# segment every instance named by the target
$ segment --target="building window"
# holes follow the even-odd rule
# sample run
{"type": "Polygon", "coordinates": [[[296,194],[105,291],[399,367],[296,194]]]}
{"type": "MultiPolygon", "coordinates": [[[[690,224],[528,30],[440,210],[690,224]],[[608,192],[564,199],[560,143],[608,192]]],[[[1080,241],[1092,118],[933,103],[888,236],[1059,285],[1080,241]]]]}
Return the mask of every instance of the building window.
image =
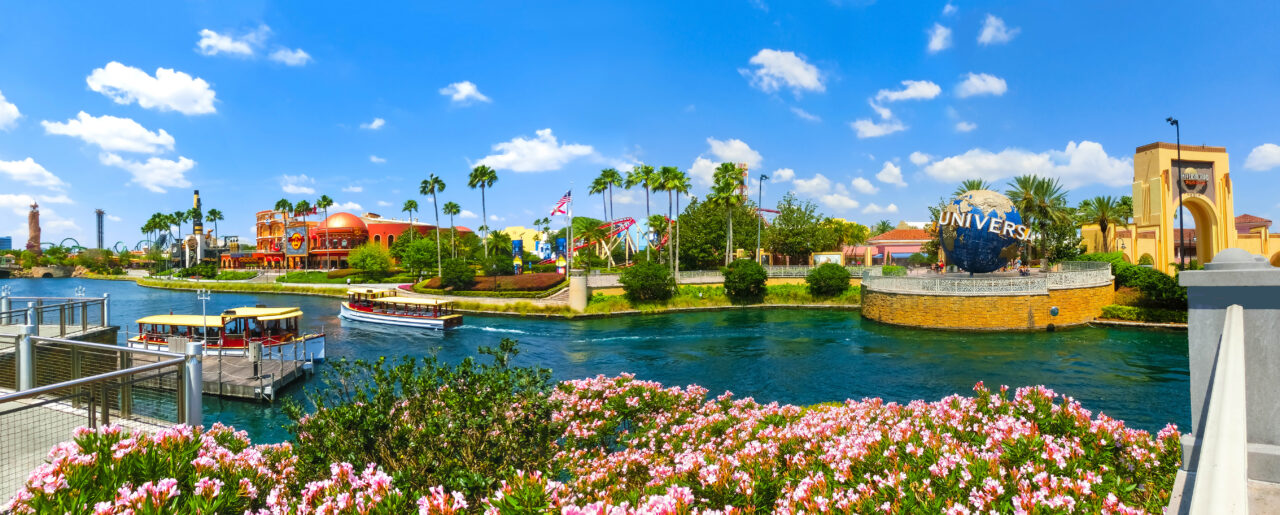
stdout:
{"type": "Polygon", "coordinates": [[[387,247],[391,247],[394,243],[395,237],[394,235],[389,235],[387,241],[387,247]]]}
{"type": "Polygon", "coordinates": [[[376,244],[380,244],[381,242],[381,240],[380,235],[375,235],[374,238],[374,243],[376,244]]]}

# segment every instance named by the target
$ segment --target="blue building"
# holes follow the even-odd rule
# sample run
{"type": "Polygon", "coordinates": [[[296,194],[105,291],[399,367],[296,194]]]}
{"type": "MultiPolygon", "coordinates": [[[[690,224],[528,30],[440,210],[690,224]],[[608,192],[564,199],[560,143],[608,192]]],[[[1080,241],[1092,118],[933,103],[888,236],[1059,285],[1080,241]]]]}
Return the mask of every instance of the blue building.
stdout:
{"type": "Polygon", "coordinates": [[[12,237],[6,236],[0,238],[0,250],[12,250],[12,237]]]}

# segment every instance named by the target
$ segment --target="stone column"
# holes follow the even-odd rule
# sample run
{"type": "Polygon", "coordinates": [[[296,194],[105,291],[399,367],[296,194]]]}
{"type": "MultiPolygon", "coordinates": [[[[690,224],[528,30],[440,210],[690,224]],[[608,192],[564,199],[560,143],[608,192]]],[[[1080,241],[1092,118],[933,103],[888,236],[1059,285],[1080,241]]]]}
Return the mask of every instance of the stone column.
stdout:
{"type": "Polygon", "coordinates": [[[569,305],[570,309],[576,312],[580,312],[584,311],[588,303],[589,297],[589,290],[587,286],[587,279],[586,271],[582,270],[569,270],[569,305]]]}
{"type": "Polygon", "coordinates": [[[1219,252],[1203,271],[1185,271],[1180,274],[1180,283],[1188,289],[1189,327],[1188,331],[1192,432],[1183,436],[1183,469],[1193,472],[1198,458],[1196,441],[1203,433],[1203,420],[1207,413],[1206,400],[1228,306],[1239,303],[1244,309],[1244,342],[1246,409],[1248,444],[1248,476],[1252,480],[1280,483],[1280,383],[1276,382],[1280,374],[1280,268],[1272,267],[1264,257],[1250,254],[1242,249],[1232,248],[1219,252]]]}

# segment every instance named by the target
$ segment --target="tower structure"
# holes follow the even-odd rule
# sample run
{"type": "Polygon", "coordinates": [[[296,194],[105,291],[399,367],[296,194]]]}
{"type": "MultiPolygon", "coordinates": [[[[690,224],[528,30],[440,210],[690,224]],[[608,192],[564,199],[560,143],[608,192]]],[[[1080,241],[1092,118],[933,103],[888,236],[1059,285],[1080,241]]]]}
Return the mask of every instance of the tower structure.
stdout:
{"type": "Polygon", "coordinates": [[[194,216],[192,217],[193,223],[193,233],[195,241],[196,251],[196,264],[202,263],[203,259],[205,239],[203,233],[202,208],[199,190],[194,190],[193,199],[194,216]]]}
{"type": "Polygon", "coordinates": [[[101,209],[96,209],[95,212],[96,218],[97,236],[96,249],[104,249],[104,219],[105,211],[101,209]]]}

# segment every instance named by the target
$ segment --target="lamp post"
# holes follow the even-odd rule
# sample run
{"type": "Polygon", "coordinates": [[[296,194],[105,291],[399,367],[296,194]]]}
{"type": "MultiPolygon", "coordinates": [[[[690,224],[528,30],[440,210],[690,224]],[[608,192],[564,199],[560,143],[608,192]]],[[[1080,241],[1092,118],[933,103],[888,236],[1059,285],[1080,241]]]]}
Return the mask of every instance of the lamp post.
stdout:
{"type": "Polygon", "coordinates": [[[203,326],[206,320],[206,307],[207,301],[211,298],[211,294],[210,290],[201,288],[196,290],[197,299],[201,301],[202,307],[202,317],[201,321],[202,327],[201,326],[202,332],[201,343],[207,345],[208,330],[207,326],[203,326]]]}
{"type": "Polygon", "coordinates": [[[762,193],[764,180],[765,181],[769,179],[767,175],[762,173],[759,178],[759,187],[757,207],[758,224],[757,231],[757,244],[755,252],[757,263],[761,263],[761,237],[763,216],[762,205],[762,193]]]}
{"type": "Polygon", "coordinates": [[[1167,117],[1166,122],[1175,127],[1176,135],[1176,139],[1178,178],[1177,190],[1178,188],[1179,206],[1178,214],[1179,222],[1179,246],[1178,251],[1180,259],[1180,268],[1186,270],[1185,241],[1185,236],[1184,223],[1185,216],[1183,212],[1183,192],[1185,184],[1183,181],[1182,166],[1180,154],[1180,125],[1178,120],[1172,117],[1167,117]]]}

